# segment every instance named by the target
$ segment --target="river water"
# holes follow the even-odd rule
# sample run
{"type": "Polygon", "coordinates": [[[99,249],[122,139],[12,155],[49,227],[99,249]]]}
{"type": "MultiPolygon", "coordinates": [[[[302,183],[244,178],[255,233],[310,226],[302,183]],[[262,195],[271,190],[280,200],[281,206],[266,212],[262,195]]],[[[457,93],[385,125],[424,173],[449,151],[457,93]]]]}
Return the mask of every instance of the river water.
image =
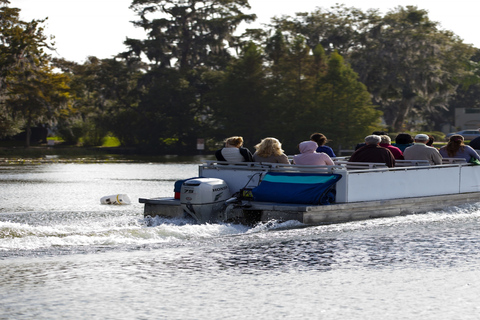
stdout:
{"type": "Polygon", "coordinates": [[[480,205],[468,205],[425,214],[324,226],[306,227],[296,222],[271,222],[253,227],[229,224],[198,225],[189,220],[143,219],[143,206],[137,199],[173,195],[173,181],[198,175],[197,163],[14,163],[4,162],[0,167],[0,319],[436,319],[480,319],[480,205]],[[129,195],[132,205],[117,206],[100,204],[100,197],[118,193],[129,195]]]}

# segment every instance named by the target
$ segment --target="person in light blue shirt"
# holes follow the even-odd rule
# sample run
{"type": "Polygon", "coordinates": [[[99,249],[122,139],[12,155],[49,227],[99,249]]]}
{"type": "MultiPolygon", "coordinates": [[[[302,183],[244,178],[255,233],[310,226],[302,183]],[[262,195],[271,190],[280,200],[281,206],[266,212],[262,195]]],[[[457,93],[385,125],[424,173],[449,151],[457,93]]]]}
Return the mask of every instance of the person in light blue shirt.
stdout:
{"type": "Polygon", "coordinates": [[[464,158],[468,163],[472,157],[480,161],[480,157],[477,153],[473,148],[469,146],[464,144],[464,140],[463,136],[459,135],[454,135],[449,138],[449,141],[447,145],[443,147],[439,150],[442,157],[447,158],[464,158]]]}
{"type": "Polygon", "coordinates": [[[327,140],[326,136],[321,133],[315,133],[310,136],[310,140],[316,142],[318,146],[316,150],[317,153],[321,153],[321,152],[325,153],[330,157],[336,157],[335,153],[331,147],[325,145],[328,140],[327,140]]]}

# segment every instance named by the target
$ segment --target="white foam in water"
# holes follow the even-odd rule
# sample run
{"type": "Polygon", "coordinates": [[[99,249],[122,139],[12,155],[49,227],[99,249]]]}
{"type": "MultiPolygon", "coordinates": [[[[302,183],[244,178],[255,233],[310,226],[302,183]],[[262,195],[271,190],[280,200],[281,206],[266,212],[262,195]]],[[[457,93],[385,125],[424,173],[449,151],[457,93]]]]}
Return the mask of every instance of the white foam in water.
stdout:
{"type": "Polygon", "coordinates": [[[43,248],[74,246],[91,246],[140,245],[188,241],[192,239],[198,240],[245,233],[249,227],[231,224],[189,224],[190,220],[171,220],[167,223],[159,224],[150,227],[146,225],[144,220],[137,217],[127,216],[101,216],[91,215],[78,219],[65,219],[66,213],[51,213],[48,219],[42,219],[42,223],[48,223],[48,225],[36,225],[7,221],[0,221],[0,250],[6,251],[11,250],[31,250],[43,248]],[[63,217],[63,219],[54,218],[56,214],[63,217]]]}
{"type": "MultiPolygon", "coordinates": [[[[235,224],[197,224],[188,219],[169,219],[155,218],[148,222],[136,216],[126,215],[111,215],[95,213],[88,214],[58,212],[46,214],[31,214],[19,220],[23,222],[5,221],[0,221],[0,251],[19,250],[31,250],[56,247],[89,246],[144,245],[166,243],[179,243],[187,241],[196,241],[218,237],[243,234],[257,234],[272,230],[293,229],[306,226],[297,221],[288,221],[284,222],[272,221],[251,227],[235,224]]],[[[434,222],[442,222],[457,221],[465,219],[480,218],[480,204],[448,208],[441,211],[397,217],[377,219],[313,227],[325,231],[348,231],[374,229],[381,227],[430,224],[434,222]]]]}
{"type": "Polygon", "coordinates": [[[361,230],[392,226],[397,227],[404,225],[426,225],[437,222],[457,222],[462,220],[466,220],[474,218],[480,218],[480,203],[470,204],[454,207],[449,207],[442,210],[416,214],[411,214],[403,216],[390,217],[344,223],[320,226],[314,227],[323,229],[326,231],[344,231],[361,230]]]}

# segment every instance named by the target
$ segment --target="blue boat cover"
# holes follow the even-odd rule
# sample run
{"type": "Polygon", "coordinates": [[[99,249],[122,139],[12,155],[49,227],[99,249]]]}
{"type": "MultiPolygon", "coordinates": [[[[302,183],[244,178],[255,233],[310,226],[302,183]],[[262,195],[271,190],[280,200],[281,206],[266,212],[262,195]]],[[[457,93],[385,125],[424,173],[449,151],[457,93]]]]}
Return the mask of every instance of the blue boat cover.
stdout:
{"type": "Polygon", "coordinates": [[[333,187],[342,176],[338,174],[292,173],[268,172],[258,186],[252,190],[254,201],[267,202],[289,203],[296,204],[329,204],[335,202],[335,191],[333,187]]]}

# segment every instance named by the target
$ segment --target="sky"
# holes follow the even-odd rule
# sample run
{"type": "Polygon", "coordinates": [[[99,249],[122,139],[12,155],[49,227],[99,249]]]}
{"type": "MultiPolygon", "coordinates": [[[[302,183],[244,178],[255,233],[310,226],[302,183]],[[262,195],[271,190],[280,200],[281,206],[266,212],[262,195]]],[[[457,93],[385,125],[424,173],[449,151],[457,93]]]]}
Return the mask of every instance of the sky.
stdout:
{"type": "MultiPolygon", "coordinates": [[[[21,8],[20,18],[25,21],[48,18],[45,24],[45,34],[54,36],[56,51],[51,55],[80,63],[84,62],[88,56],[95,56],[99,58],[110,58],[126,49],[123,43],[126,38],[144,39],[146,35],[142,29],[134,27],[131,21],[138,20],[133,11],[129,7],[133,0],[10,0],[10,7],[21,8]]],[[[453,1],[437,0],[397,1],[360,0],[249,0],[252,9],[248,13],[256,13],[257,21],[252,24],[243,26],[249,28],[260,27],[262,23],[268,23],[273,16],[292,15],[296,12],[313,12],[317,7],[328,8],[338,3],[364,10],[375,8],[384,13],[398,6],[414,5],[427,11],[430,19],[440,23],[440,28],[452,31],[464,41],[480,49],[480,37],[477,23],[480,10],[480,1],[460,0],[453,1]]]]}

